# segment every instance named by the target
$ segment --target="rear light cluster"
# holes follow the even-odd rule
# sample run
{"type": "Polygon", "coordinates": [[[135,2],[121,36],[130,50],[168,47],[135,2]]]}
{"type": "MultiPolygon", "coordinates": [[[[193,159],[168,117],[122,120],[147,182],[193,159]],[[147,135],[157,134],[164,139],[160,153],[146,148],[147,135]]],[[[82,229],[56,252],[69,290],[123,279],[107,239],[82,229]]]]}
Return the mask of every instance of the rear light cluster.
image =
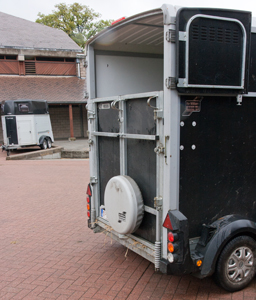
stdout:
{"type": "Polygon", "coordinates": [[[91,228],[91,199],[92,193],[90,184],[88,184],[87,191],[87,199],[86,197],[87,205],[87,211],[88,223],[88,227],[91,228]]]}
{"type": "Polygon", "coordinates": [[[168,247],[168,260],[171,262],[177,262],[179,258],[178,255],[180,252],[179,245],[180,247],[179,238],[179,237],[177,233],[173,233],[172,231],[169,231],[167,236],[168,240],[167,249],[168,247]]]}
{"type": "MultiPolygon", "coordinates": [[[[188,246],[184,245],[187,243],[184,240],[184,236],[186,236],[185,231],[186,234],[186,230],[188,230],[187,224],[187,220],[180,212],[176,213],[172,212],[168,212],[164,221],[163,225],[167,230],[167,258],[170,263],[179,263],[183,262],[184,258],[184,253],[185,253],[188,246]],[[173,224],[172,222],[171,220],[173,220],[173,224]]],[[[195,261],[197,267],[201,267],[202,263],[203,263],[201,259],[199,259],[195,261]]]]}
{"type": "Polygon", "coordinates": [[[167,246],[168,252],[167,256],[168,260],[170,263],[177,262],[181,261],[183,257],[183,253],[182,244],[183,246],[182,239],[182,233],[178,232],[174,232],[173,228],[169,214],[168,213],[164,222],[163,227],[164,227],[168,229],[167,238],[167,246]]]}

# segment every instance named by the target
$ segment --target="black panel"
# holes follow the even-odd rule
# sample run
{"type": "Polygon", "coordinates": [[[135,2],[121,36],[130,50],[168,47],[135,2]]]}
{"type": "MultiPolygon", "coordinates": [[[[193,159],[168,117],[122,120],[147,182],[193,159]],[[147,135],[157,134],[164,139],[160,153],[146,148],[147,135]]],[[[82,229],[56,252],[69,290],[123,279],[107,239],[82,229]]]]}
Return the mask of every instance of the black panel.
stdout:
{"type": "MultiPolygon", "coordinates": [[[[189,35],[189,73],[188,75],[190,84],[207,85],[219,85],[240,86],[241,72],[241,64],[242,44],[241,37],[242,33],[241,28],[236,22],[230,22],[222,20],[217,20],[199,17],[196,17],[191,23],[189,35]]],[[[247,39],[246,44],[245,86],[245,88],[240,90],[234,89],[203,88],[179,87],[177,88],[180,93],[202,93],[206,94],[229,93],[243,93],[247,92],[249,74],[248,69],[249,48],[250,42],[251,16],[251,12],[217,9],[191,8],[183,8],[178,11],[177,18],[177,24],[176,28],[177,32],[177,59],[178,63],[177,72],[177,78],[185,78],[184,74],[186,59],[184,48],[186,42],[179,42],[179,32],[185,32],[189,21],[193,16],[202,14],[212,16],[230,18],[240,21],[245,27],[247,39]]]]}
{"type": "Polygon", "coordinates": [[[241,28],[237,23],[211,19],[201,18],[197,18],[192,21],[189,32],[189,67],[188,84],[214,85],[241,86],[241,72],[243,48],[243,34],[241,28]]]}
{"type": "Polygon", "coordinates": [[[98,131],[102,132],[106,132],[117,133],[119,132],[118,111],[119,110],[113,109],[111,107],[111,102],[107,103],[103,102],[105,103],[99,103],[98,106],[98,131]]]}
{"type": "Polygon", "coordinates": [[[46,100],[35,100],[23,99],[19,99],[17,100],[12,100],[2,101],[2,114],[6,115],[11,114],[16,115],[37,114],[48,114],[48,105],[46,100]]]}
{"type": "Polygon", "coordinates": [[[138,185],[141,191],[143,199],[145,205],[152,207],[154,207],[154,197],[156,197],[156,155],[154,149],[156,146],[156,141],[140,140],[133,139],[135,140],[127,139],[127,175],[134,179],[138,185]]]}
{"type": "MultiPolygon", "coordinates": [[[[147,103],[148,98],[144,98],[140,99],[141,98],[137,99],[128,100],[126,109],[127,111],[127,133],[134,134],[156,135],[156,125],[154,119],[154,113],[153,108],[148,106],[147,103]]],[[[150,102],[151,105],[155,107],[157,102],[153,98],[150,102]]]]}
{"type": "Polygon", "coordinates": [[[8,116],[10,117],[5,117],[6,127],[7,138],[9,139],[9,144],[18,144],[17,130],[16,123],[16,117],[14,116],[8,116]]]}
{"type": "Polygon", "coordinates": [[[256,204],[255,200],[256,190],[256,125],[255,120],[256,102],[256,98],[243,98],[242,106],[238,106],[235,97],[205,97],[201,102],[201,111],[190,114],[183,113],[187,110],[185,106],[185,101],[190,99],[187,97],[183,97],[181,107],[181,120],[185,123],[181,128],[181,143],[184,147],[184,150],[180,151],[180,211],[189,219],[190,237],[199,236],[201,231],[202,224],[208,224],[225,215],[232,214],[239,214],[252,219],[256,219],[256,204]],[[193,145],[195,145],[195,150],[191,150],[193,145]]]}
{"type": "Polygon", "coordinates": [[[104,196],[105,188],[107,183],[111,178],[115,176],[120,175],[120,162],[119,143],[119,139],[117,138],[102,137],[98,137],[99,153],[99,168],[100,196],[100,205],[104,205],[104,196]]]}
{"type": "Polygon", "coordinates": [[[136,232],[135,231],[134,235],[137,236],[144,238],[144,239],[153,243],[155,243],[156,239],[156,216],[146,212],[144,212],[144,215],[143,220],[140,226],[136,232]]]}
{"type": "Polygon", "coordinates": [[[249,92],[256,92],[256,33],[252,33],[251,38],[251,43],[250,60],[250,66],[249,83],[249,92]]]}

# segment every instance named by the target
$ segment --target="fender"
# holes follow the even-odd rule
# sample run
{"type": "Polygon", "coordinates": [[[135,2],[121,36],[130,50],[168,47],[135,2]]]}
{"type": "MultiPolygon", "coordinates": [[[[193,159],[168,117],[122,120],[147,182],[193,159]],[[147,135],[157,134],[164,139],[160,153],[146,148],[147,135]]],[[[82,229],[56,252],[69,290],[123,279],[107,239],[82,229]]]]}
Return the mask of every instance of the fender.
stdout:
{"type": "Polygon", "coordinates": [[[244,217],[236,215],[228,215],[218,220],[211,224],[211,228],[215,227],[216,228],[215,232],[213,236],[204,248],[199,242],[196,248],[197,251],[204,256],[203,262],[199,276],[201,278],[212,275],[214,273],[217,260],[221,252],[225,246],[230,240],[236,236],[243,235],[247,235],[251,236],[256,239],[256,223],[247,219],[244,217]]]}
{"type": "Polygon", "coordinates": [[[44,136],[40,136],[39,140],[39,144],[43,144],[42,143],[45,138],[51,138],[49,136],[43,135],[44,136]]]}

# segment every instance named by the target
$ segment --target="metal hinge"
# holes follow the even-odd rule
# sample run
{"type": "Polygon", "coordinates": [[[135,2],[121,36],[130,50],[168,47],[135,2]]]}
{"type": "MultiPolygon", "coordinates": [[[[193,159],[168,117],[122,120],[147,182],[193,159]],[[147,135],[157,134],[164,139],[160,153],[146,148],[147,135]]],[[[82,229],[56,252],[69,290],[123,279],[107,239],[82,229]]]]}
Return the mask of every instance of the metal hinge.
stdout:
{"type": "Polygon", "coordinates": [[[162,119],[163,117],[163,110],[154,110],[154,120],[158,119],[162,119]]]}
{"type": "Polygon", "coordinates": [[[157,210],[161,210],[163,203],[163,198],[160,196],[156,197],[154,199],[154,206],[156,209],[157,210]]]}
{"type": "Polygon", "coordinates": [[[94,176],[90,177],[90,184],[93,184],[91,185],[98,183],[98,179],[94,176]]]}
{"type": "Polygon", "coordinates": [[[174,77],[170,77],[166,78],[166,86],[167,88],[172,90],[176,89],[176,78],[174,77]]]}
{"type": "Polygon", "coordinates": [[[154,147],[154,152],[159,155],[160,154],[165,154],[165,148],[160,142],[159,147],[158,145],[155,149],[154,147]]]}
{"type": "Polygon", "coordinates": [[[170,30],[166,32],[166,39],[167,41],[172,43],[176,43],[176,31],[172,29],[170,29],[170,30]]]}

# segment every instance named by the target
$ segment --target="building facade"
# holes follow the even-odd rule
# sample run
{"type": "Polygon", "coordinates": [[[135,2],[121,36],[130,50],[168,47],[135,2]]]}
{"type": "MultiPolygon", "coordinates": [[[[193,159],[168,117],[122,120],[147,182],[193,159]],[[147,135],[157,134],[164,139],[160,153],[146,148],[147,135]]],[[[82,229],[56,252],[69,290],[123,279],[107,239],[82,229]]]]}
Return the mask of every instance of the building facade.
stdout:
{"type": "MultiPolygon", "coordinates": [[[[86,101],[84,93],[86,76],[85,61],[83,51],[67,34],[60,30],[19,18],[0,12],[0,101],[20,99],[42,99],[47,100],[55,139],[78,138],[83,138],[87,136],[87,116],[85,107],[86,101]]],[[[0,127],[0,143],[3,139],[2,130],[0,127]]]]}

